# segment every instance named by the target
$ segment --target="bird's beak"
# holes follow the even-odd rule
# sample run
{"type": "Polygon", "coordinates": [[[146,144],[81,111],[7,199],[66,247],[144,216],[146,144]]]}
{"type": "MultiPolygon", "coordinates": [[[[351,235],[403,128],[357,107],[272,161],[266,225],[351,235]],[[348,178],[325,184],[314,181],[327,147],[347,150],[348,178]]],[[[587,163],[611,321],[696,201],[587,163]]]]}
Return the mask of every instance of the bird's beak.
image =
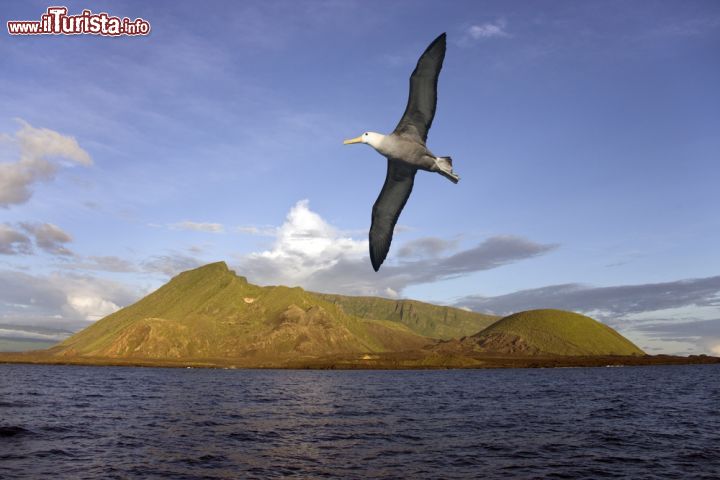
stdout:
{"type": "Polygon", "coordinates": [[[347,140],[344,140],[343,144],[347,145],[349,144],[362,143],[362,136],[360,136],[355,138],[347,140]]]}

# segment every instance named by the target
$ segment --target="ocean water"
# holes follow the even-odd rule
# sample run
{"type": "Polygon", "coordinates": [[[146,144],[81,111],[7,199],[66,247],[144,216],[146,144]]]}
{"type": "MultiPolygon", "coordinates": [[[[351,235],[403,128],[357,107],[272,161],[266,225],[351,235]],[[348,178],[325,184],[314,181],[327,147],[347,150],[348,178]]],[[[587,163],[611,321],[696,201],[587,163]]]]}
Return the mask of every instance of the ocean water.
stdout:
{"type": "Polygon", "coordinates": [[[418,371],[325,371],[225,370],[58,366],[0,365],[0,478],[144,479],[249,478],[668,478],[720,478],[720,365],[553,369],[418,371]]]}

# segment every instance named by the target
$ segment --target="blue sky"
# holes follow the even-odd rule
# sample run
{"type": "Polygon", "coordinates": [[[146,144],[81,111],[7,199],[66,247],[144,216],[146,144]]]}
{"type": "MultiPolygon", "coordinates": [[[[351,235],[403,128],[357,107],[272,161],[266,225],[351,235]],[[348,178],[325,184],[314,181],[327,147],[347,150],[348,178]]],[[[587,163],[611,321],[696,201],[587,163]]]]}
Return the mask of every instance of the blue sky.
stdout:
{"type": "MultiPolygon", "coordinates": [[[[499,313],[542,307],[569,308],[591,314],[613,326],[651,353],[720,353],[720,223],[717,216],[720,147],[720,5],[716,2],[512,2],[369,1],[257,2],[197,3],[184,2],[66,2],[71,15],[86,9],[150,21],[149,37],[44,36],[0,36],[0,284],[0,338],[39,338],[76,330],[153,290],[181,270],[221,259],[254,283],[299,285],[314,290],[407,297],[499,313]],[[341,141],[367,131],[391,132],[405,108],[409,75],[426,45],[445,30],[449,44],[439,83],[439,104],[427,145],[438,155],[451,155],[462,182],[455,186],[438,175],[419,173],[412,196],[402,215],[389,256],[378,275],[372,271],[366,250],[370,210],[385,178],[385,160],[367,146],[343,146],[341,141]]],[[[49,3],[3,2],[1,20],[39,20],[49,3]]]]}

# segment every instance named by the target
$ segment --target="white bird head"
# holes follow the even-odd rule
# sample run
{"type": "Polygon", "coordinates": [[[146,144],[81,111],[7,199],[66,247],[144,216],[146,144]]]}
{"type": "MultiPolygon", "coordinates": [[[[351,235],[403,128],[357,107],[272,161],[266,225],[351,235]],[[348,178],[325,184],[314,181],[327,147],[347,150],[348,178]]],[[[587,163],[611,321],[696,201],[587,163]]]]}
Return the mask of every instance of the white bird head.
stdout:
{"type": "Polygon", "coordinates": [[[365,132],[360,136],[352,139],[346,140],[343,142],[345,145],[357,143],[363,143],[368,144],[377,150],[382,140],[385,136],[379,133],[371,132],[365,132]]]}

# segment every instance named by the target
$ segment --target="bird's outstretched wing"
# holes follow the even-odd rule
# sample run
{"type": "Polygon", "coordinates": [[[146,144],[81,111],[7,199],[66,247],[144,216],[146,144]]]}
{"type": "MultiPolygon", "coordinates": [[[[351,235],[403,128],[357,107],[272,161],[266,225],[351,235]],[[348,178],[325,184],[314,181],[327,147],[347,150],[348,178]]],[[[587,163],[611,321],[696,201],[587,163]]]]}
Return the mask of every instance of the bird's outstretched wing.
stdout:
{"type": "Polygon", "coordinates": [[[417,169],[403,162],[388,158],[388,166],[386,179],[381,192],[373,206],[372,215],[372,222],[369,234],[369,243],[371,263],[375,271],[379,270],[388,253],[392,239],[394,227],[407,200],[411,194],[417,169]]]}
{"type": "Polygon", "coordinates": [[[425,142],[435,114],[437,95],[437,84],[440,71],[442,67],[446,49],[446,34],[442,33],[430,44],[418,61],[417,65],[410,78],[410,88],[408,101],[406,109],[394,132],[402,135],[415,137],[425,142]]]}

